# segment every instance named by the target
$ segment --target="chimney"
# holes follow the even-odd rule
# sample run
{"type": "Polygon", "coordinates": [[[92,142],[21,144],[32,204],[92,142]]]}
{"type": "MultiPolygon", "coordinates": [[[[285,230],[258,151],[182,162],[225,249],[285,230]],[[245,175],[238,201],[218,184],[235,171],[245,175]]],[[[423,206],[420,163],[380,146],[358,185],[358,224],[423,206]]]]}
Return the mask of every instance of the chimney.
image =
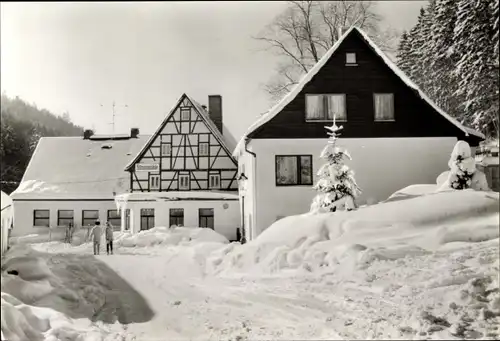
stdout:
{"type": "Polygon", "coordinates": [[[94,133],[93,130],[89,129],[86,129],[83,134],[84,141],[85,140],[91,139],[90,138],[91,136],[95,134],[94,133]]]}
{"type": "Polygon", "coordinates": [[[130,134],[131,138],[138,138],[139,132],[139,128],[131,128],[131,130],[130,134]]]}
{"type": "Polygon", "coordinates": [[[209,116],[215,124],[216,126],[219,130],[222,135],[223,132],[223,127],[222,129],[223,124],[222,107],[222,99],[220,95],[208,95],[208,100],[209,116]]]}

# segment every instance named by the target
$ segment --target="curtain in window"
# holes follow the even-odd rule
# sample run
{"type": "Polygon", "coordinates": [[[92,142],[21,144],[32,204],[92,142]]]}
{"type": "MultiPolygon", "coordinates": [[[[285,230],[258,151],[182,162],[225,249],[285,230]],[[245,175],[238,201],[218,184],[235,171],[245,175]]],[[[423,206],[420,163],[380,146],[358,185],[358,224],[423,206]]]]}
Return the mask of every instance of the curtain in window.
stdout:
{"type": "Polygon", "coordinates": [[[394,120],[394,111],[393,94],[374,94],[375,116],[375,120],[394,120]]]}
{"type": "Polygon", "coordinates": [[[312,161],[310,156],[302,156],[300,157],[301,167],[301,184],[312,184],[312,161]]]}
{"type": "Polygon", "coordinates": [[[338,94],[334,95],[329,95],[327,96],[328,108],[328,119],[329,119],[333,120],[334,114],[337,121],[338,120],[346,120],[346,114],[345,95],[343,94],[338,94]]]}
{"type": "Polygon", "coordinates": [[[323,106],[322,95],[307,95],[306,98],[306,108],[307,110],[306,115],[306,119],[313,120],[323,119],[323,106]]]}
{"type": "Polygon", "coordinates": [[[293,156],[286,157],[277,157],[277,170],[276,174],[277,178],[277,184],[283,185],[294,184],[298,184],[297,163],[297,157],[293,156]]]}

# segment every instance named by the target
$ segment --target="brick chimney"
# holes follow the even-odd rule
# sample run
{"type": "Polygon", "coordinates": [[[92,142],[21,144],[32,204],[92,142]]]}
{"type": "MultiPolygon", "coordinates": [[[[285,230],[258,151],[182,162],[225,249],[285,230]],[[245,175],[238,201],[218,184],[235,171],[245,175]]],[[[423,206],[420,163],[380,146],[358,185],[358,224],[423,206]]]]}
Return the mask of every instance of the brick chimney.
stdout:
{"type": "Polygon", "coordinates": [[[139,132],[139,128],[131,128],[130,137],[133,138],[138,138],[139,132]]]}
{"type": "Polygon", "coordinates": [[[222,104],[222,97],[219,95],[209,95],[208,97],[208,101],[209,115],[212,120],[222,135],[223,132],[223,125],[222,104]]]}

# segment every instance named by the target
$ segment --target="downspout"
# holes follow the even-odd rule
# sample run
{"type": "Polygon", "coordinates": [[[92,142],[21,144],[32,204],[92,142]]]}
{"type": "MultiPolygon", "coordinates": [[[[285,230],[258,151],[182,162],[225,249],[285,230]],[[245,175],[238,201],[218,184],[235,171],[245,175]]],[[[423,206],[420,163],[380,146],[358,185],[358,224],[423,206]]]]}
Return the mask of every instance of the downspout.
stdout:
{"type": "MultiPolygon", "coordinates": [[[[257,174],[256,169],[257,171],[256,162],[256,153],[253,152],[248,150],[248,144],[249,140],[247,137],[245,140],[245,149],[244,147],[245,152],[246,152],[253,156],[255,162],[254,163],[254,170],[253,175],[254,177],[253,188],[256,188],[256,178],[257,174]]],[[[254,190],[253,201],[253,206],[255,212],[256,201],[256,194],[254,190]]],[[[255,227],[255,220],[254,220],[251,228],[254,229],[255,227]]],[[[249,241],[249,236],[245,236],[247,241],[249,241]]],[[[254,237],[252,232],[252,238],[254,237]]],[[[255,213],[254,212],[250,212],[253,213],[255,213]]],[[[245,217],[242,218],[245,219],[245,217]]]]}

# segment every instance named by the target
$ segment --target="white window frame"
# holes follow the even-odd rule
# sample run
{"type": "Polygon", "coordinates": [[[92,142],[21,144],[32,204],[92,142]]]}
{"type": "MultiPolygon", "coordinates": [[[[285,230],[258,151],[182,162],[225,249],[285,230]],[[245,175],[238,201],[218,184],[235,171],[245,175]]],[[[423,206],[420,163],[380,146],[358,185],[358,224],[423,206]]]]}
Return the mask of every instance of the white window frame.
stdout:
{"type": "Polygon", "coordinates": [[[347,52],[346,55],[346,60],[345,64],[348,66],[357,66],[357,57],[355,52],[347,52]]]}
{"type": "Polygon", "coordinates": [[[161,155],[164,156],[171,156],[172,151],[172,147],[170,143],[162,143],[161,148],[161,155]]]}
{"type": "Polygon", "coordinates": [[[379,122],[394,122],[395,120],[395,112],[394,93],[374,93],[373,96],[373,103],[374,117],[374,121],[379,122]],[[377,118],[377,104],[376,106],[377,99],[376,101],[377,96],[390,96],[392,100],[392,118],[389,119],[377,118]]]}
{"type": "Polygon", "coordinates": [[[221,178],[220,174],[210,174],[209,177],[209,188],[212,189],[220,189],[221,187],[221,178]]]}
{"type": "Polygon", "coordinates": [[[178,177],[178,184],[179,190],[189,190],[190,186],[190,175],[188,174],[180,174],[178,177]],[[184,181],[182,180],[183,178],[184,180],[184,181]]]}
{"type": "Polygon", "coordinates": [[[346,93],[325,93],[323,94],[306,94],[305,101],[305,116],[306,122],[332,122],[333,118],[328,118],[328,107],[325,112],[325,107],[324,103],[326,103],[329,101],[324,96],[339,96],[343,97],[344,111],[344,117],[338,118],[340,117],[335,117],[336,122],[347,122],[347,110],[346,93]],[[322,118],[317,119],[308,117],[308,98],[312,97],[314,96],[321,96],[321,100],[323,101],[323,113],[322,118]]]}
{"type": "Polygon", "coordinates": [[[199,147],[198,154],[199,152],[199,156],[208,156],[209,154],[209,149],[210,147],[209,142],[199,142],[198,149],[199,147]],[[206,151],[204,152],[206,153],[202,153],[202,150],[206,151]],[[206,148],[202,148],[202,144],[204,147],[206,148]]]}
{"type": "Polygon", "coordinates": [[[153,174],[155,175],[150,175],[149,180],[149,189],[152,190],[158,190],[160,187],[160,175],[158,174],[153,174]]]}

